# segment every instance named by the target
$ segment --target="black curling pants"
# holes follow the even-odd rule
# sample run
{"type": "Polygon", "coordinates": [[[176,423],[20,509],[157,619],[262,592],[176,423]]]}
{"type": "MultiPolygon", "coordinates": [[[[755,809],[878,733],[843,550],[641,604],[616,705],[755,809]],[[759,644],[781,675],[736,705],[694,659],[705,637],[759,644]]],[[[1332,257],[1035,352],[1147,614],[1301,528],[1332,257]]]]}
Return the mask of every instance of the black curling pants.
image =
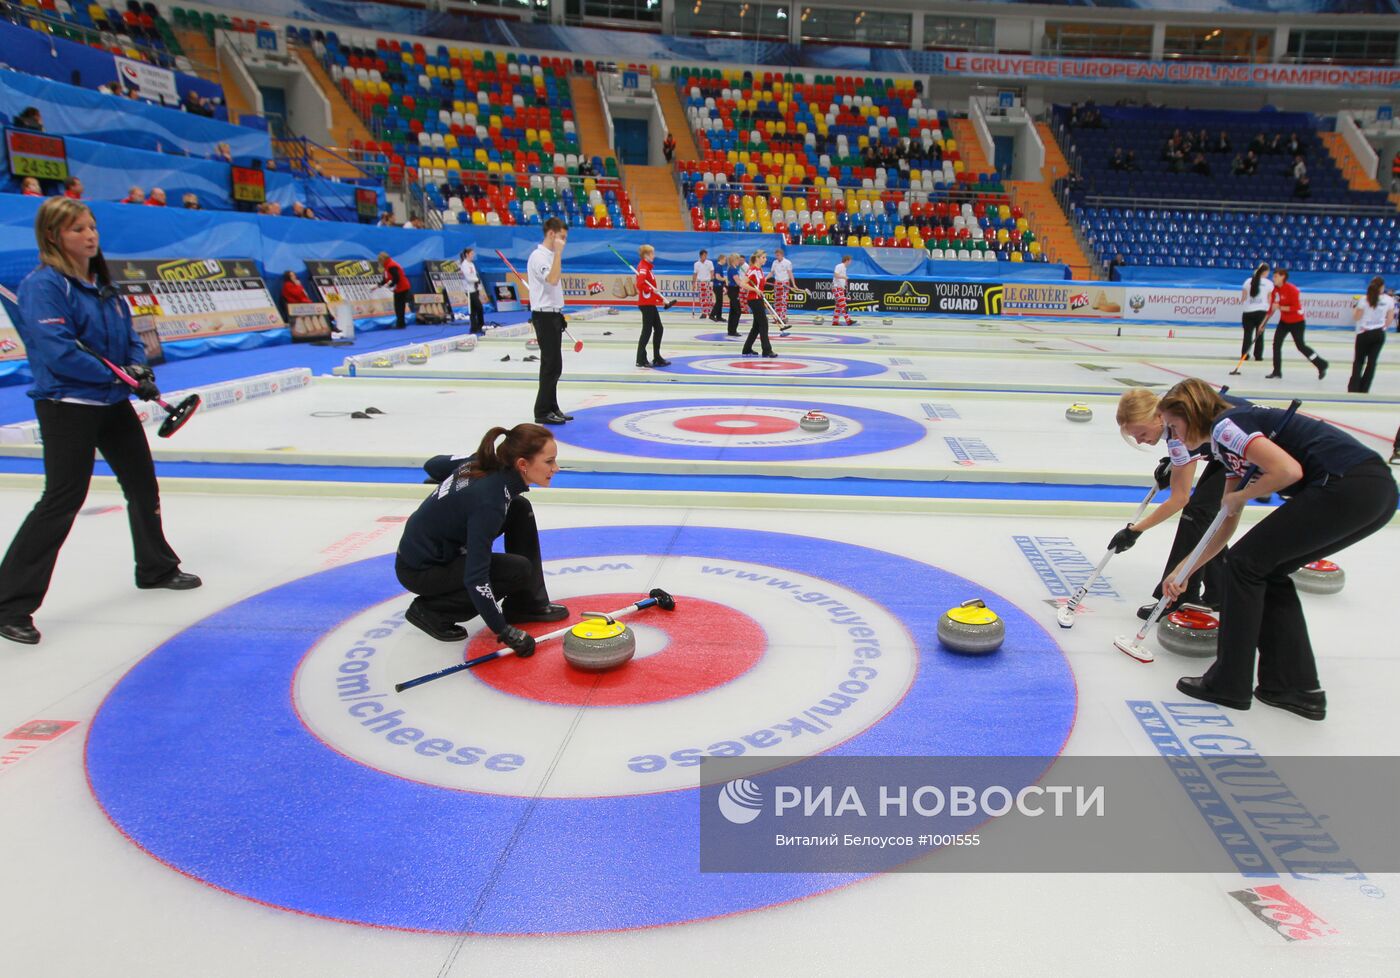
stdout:
{"type": "MultiPolygon", "coordinates": [[[[1181,512],[1176,533],[1162,578],[1166,577],[1197,545],[1220,509],[1227,474],[1224,465],[1212,458],[1206,465],[1186,505],[1181,512]]],[[[1219,608],[1224,598],[1226,549],[1191,576],[1182,600],[1187,603],[1202,603],[1219,608]]],[[[1154,599],[1160,599],[1162,592],[1160,580],[1153,593],[1154,599]]]]}
{"type": "Polygon", "coordinates": [[[410,291],[404,291],[402,292],[395,292],[393,296],[395,319],[395,329],[402,329],[406,328],[406,313],[408,305],[412,295],[410,291]]]}
{"type": "Polygon", "coordinates": [[[1281,373],[1281,361],[1283,345],[1286,338],[1291,336],[1298,350],[1310,361],[1317,365],[1318,358],[1314,350],[1306,344],[1304,336],[1306,324],[1303,319],[1295,323],[1286,323],[1280,322],[1275,328],[1272,347],[1273,353],[1273,373],[1281,373]]]}
{"type": "Polygon", "coordinates": [[[1364,330],[1356,335],[1353,367],[1347,390],[1351,392],[1369,393],[1378,363],[1379,355],[1385,341],[1385,332],[1383,328],[1364,330]]]}
{"type": "Polygon", "coordinates": [[[716,321],[721,321],[725,296],[725,287],[723,283],[718,281],[713,281],[712,286],[714,294],[714,303],[713,308],[710,314],[710,318],[716,321]]]}
{"type": "Polygon", "coordinates": [[[729,307],[727,330],[729,336],[739,336],[738,330],[741,311],[739,300],[739,290],[737,285],[732,285],[727,288],[729,307]]]}
{"type": "Polygon", "coordinates": [[[1315,690],[1320,685],[1303,609],[1290,574],[1306,564],[1330,556],[1383,528],[1395,514],[1398,493],[1393,475],[1378,456],[1354,466],[1343,476],[1330,476],[1326,483],[1307,487],[1283,503],[1230,548],[1226,564],[1226,586],[1216,660],[1204,677],[1208,688],[1222,696],[1247,700],[1252,694],[1257,649],[1259,686],[1271,692],[1315,690]]]}
{"type": "Polygon", "coordinates": [[[157,480],[147,439],[131,402],[99,406],[40,400],[34,403],[42,437],[45,479],[45,491],[16,534],[0,567],[0,623],[28,624],[45,597],[60,550],[87,495],[95,463],[94,453],[99,451],[115,475],[125,497],[135,559],[137,584],[153,586],[179,570],[179,559],[163,536],[157,480]]]}
{"type": "Polygon", "coordinates": [[[539,345],[540,362],[539,383],[534,410],[535,419],[539,419],[555,413],[562,414],[557,401],[557,385],[562,372],[562,358],[561,345],[565,321],[562,314],[551,312],[534,312],[531,319],[539,345]]]}
{"type": "Polygon", "coordinates": [[[654,360],[662,359],[661,350],[661,345],[664,328],[657,307],[653,306],[641,306],[642,329],[637,350],[637,363],[644,363],[647,359],[647,346],[650,340],[652,347],[654,360]]]}
{"type": "Polygon", "coordinates": [[[1252,345],[1253,349],[1253,360],[1258,361],[1263,360],[1265,333],[1264,322],[1267,315],[1267,310],[1243,312],[1242,317],[1243,340],[1241,351],[1241,357],[1249,356],[1252,345]]]}
{"type": "Polygon", "coordinates": [[[484,307],[478,291],[474,290],[470,293],[469,301],[470,315],[470,332],[479,335],[484,333],[484,307]]]}
{"type": "Polygon", "coordinates": [[[742,353],[752,353],[755,339],[760,339],[762,353],[766,356],[774,352],[769,339],[769,326],[765,309],[763,303],[756,297],[754,302],[750,306],[752,317],[752,326],[744,344],[742,353]]]}
{"type": "MultiPolygon", "coordinates": [[[[508,620],[513,612],[523,612],[541,608],[550,602],[544,578],[538,533],[532,506],[527,499],[516,497],[508,507],[504,527],[504,553],[492,553],[489,580],[493,593],[503,598],[503,612],[508,620]]],[[[408,567],[399,557],[395,563],[396,577],[405,589],[419,596],[419,606],[446,622],[464,622],[475,618],[478,613],[464,582],[467,557],[463,553],[449,564],[418,568],[408,567]]]]}

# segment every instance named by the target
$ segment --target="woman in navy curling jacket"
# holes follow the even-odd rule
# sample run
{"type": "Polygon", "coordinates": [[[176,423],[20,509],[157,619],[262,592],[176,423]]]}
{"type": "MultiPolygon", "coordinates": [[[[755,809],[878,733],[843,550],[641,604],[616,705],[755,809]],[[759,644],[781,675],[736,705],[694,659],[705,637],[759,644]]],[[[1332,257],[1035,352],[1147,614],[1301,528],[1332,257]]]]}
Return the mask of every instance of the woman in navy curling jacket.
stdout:
{"type": "Polygon", "coordinates": [[[92,211],[80,201],[55,196],[38,208],[35,229],[41,264],[24,279],[19,288],[20,332],[34,379],[31,391],[43,443],[45,480],[44,494],[21,526],[0,566],[0,637],[32,645],[41,639],[31,617],[44,600],[60,549],[87,494],[97,450],[114,472],[126,499],[135,557],[135,583],[138,588],[190,589],[201,585],[199,577],[181,572],[178,557],[163,537],[157,480],[145,433],[129,398],[130,392],[98,359],[78,348],[78,341],[125,369],[141,383],[136,393],[146,400],[159,396],[141,341],[132,328],[129,310],[110,282],[92,211]]]}

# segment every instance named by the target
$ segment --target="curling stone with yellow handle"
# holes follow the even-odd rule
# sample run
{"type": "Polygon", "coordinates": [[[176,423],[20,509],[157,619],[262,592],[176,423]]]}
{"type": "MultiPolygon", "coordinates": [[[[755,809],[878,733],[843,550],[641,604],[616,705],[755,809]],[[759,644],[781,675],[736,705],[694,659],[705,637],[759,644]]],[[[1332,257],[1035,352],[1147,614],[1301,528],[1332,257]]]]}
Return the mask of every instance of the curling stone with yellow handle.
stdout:
{"type": "Polygon", "coordinates": [[[572,627],[563,639],[563,651],[566,661],[575,668],[591,672],[602,672],[621,667],[633,658],[636,646],[634,633],[625,625],[605,614],[584,611],[585,619],[572,627]]]}
{"type": "Polygon", "coordinates": [[[981,599],[970,599],[946,612],[939,622],[937,629],[938,639],[944,647],[951,651],[965,654],[978,655],[990,653],[1001,647],[1005,637],[1005,626],[999,616],[985,605],[981,599]]]}

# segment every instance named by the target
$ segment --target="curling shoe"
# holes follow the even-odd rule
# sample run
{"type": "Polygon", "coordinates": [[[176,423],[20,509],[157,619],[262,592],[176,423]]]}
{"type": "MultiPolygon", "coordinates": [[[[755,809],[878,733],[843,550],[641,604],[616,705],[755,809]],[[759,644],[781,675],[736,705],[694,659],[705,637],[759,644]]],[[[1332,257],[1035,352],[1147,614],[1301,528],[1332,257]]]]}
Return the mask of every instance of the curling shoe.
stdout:
{"type": "Polygon", "coordinates": [[[506,620],[511,624],[534,622],[551,622],[563,620],[569,616],[569,611],[567,607],[559,604],[550,603],[540,608],[522,610],[518,612],[511,610],[506,613],[506,620]]]}
{"type": "Polygon", "coordinates": [[[1307,719],[1318,721],[1325,719],[1326,713],[1326,699],[1325,692],[1321,690],[1307,691],[1270,691],[1258,686],[1254,692],[1255,698],[1268,705],[1291,712],[1307,719]]]}
{"type": "Polygon", "coordinates": [[[1217,694],[1206,686],[1203,677],[1183,677],[1177,681],[1176,687],[1178,691],[1194,698],[1229,708],[1240,710],[1250,710],[1252,699],[1237,699],[1217,694]]]}
{"type": "Polygon", "coordinates": [[[19,622],[0,625],[0,637],[19,644],[36,645],[40,640],[40,632],[33,626],[32,621],[27,622],[19,622]]]}
{"type": "Polygon", "coordinates": [[[177,570],[172,574],[155,583],[144,584],[138,581],[136,586],[140,589],[156,589],[187,590],[202,587],[202,581],[198,576],[177,570]]]}
{"type": "Polygon", "coordinates": [[[445,642],[456,642],[465,641],[467,637],[467,630],[456,623],[447,621],[421,605],[419,599],[415,599],[406,611],[405,618],[408,622],[435,639],[445,642]]]}

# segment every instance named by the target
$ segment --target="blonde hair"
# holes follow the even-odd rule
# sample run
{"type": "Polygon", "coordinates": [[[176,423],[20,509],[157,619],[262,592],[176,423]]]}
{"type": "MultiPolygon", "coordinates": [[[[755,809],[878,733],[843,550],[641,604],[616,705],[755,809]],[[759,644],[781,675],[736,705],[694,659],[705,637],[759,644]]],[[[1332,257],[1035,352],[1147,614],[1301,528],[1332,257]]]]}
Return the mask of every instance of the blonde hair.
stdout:
{"type": "Polygon", "coordinates": [[[749,259],[749,263],[752,265],[760,264],[760,259],[766,259],[767,255],[765,251],[761,249],[752,254],[749,259]]]}
{"type": "Polygon", "coordinates": [[[1145,388],[1133,388],[1123,392],[1120,396],[1116,414],[1116,421],[1120,428],[1129,424],[1143,424],[1152,421],[1158,411],[1158,396],[1153,392],[1145,388]]]}
{"type": "Polygon", "coordinates": [[[1178,432],[1178,436],[1208,434],[1217,416],[1230,408],[1229,403],[1223,400],[1211,385],[1199,378],[1188,378],[1175,385],[1164,394],[1158,405],[1159,412],[1169,412],[1182,418],[1190,430],[1186,432],[1178,432]]]}
{"type": "Polygon", "coordinates": [[[641,260],[649,260],[654,255],[655,251],[654,247],[649,244],[645,244],[639,247],[639,255],[641,260]]]}
{"type": "Polygon", "coordinates": [[[93,276],[101,263],[95,257],[86,269],[80,268],[62,248],[61,233],[82,218],[95,219],[90,208],[80,201],[63,196],[49,197],[39,208],[35,220],[35,235],[41,263],[50,266],[71,277],[86,281],[93,276]]]}
{"type": "Polygon", "coordinates": [[[377,257],[379,262],[383,263],[391,260],[391,256],[386,252],[381,251],[377,257]]]}

